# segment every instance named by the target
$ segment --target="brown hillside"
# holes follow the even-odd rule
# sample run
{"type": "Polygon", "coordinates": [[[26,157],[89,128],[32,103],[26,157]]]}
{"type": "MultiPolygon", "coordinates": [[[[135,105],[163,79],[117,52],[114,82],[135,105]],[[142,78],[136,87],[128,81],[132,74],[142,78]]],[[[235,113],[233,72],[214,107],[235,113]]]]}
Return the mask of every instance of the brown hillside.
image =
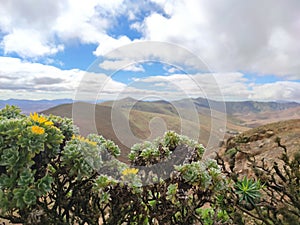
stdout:
{"type": "Polygon", "coordinates": [[[283,152],[282,148],[278,147],[276,142],[276,138],[280,138],[281,144],[286,146],[288,151],[288,155],[293,155],[295,152],[300,151],[300,119],[293,119],[295,120],[282,121],[265,125],[252,129],[241,134],[228,139],[227,142],[220,152],[220,153],[226,157],[227,162],[231,161],[232,154],[237,147],[241,152],[238,152],[235,156],[236,165],[234,171],[240,174],[247,174],[249,170],[248,167],[247,161],[243,152],[248,153],[252,156],[254,156],[259,163],[263,158],[270,166],[275,161],[279,162],[279,158],[283,152]]]}
{"type": "MultiPolygon", "coordinates": [[[[290,108],[274,111],[269,110],[258,113],[251,113],[229,114],[226,116],[220,112],[216,111],[212,114],[210,109],[200,106],[197,109],[200,126],[192,119],[195,112],[190,108],[177,109],[185,111],[185,118],[180,118],[174,110],[170,110],[170,103],[161,101],[155,102],[146,102],[140,101],[135,104],[136,100],[127,98],[122,101],[117,101],[117,106],[112,102],[108,102],[95,105],[86,103],[75,103],[79,111],[75,120],[75,124],[79,126],[81,135],[87,135],[91,133],[97,133],[115,142],[121,148],[122,152],[121,160],[126,161],[130,149],[133,144],[147,140],[152,140],[157,137],[162,135],[166,130],[173,130],[178,133],[186,135],[194,139],[198,139],[199,142],[208,147],[206,154],[208,156],[212,156],[214,152],[219,150],[219,143],[222,142],[224,131],[226,139],[234,133],[244,132],[248,130],[252,127],[288,118],[299,118],[299,107],[290,108]],[[87,114],[87,109],[95,110],[95,122],[88,118],[92,115],[87,114]],[[212,124],[212,116],[215,116],[214,120],[214,124],[212,124]],[[226,127],[221,127],[226,121],[226,127]]],[[[52,114],[72,118],[72,114],[73,104],[64,104],[44,111],[45,114],[52,114]]]]}
{"type": "MultiPolygon", "coordinates": [[[[146,140],[152,140],[159,136],[162,136],[166,130],[173,130],[179,133],[182,133],[182,128],[187,136],[196,136],[193,132],[199,131],[199,127],[191,121],[186,120],[182,121],[179,117],[156,113],[146,112],[135,110],[128,111],[128,109],[121,109],[113,114],[111,106],[96,105],[95,112],[95,122],[87,118],[91,116],[86,113],[88,107],[95,107],[90,104],[84,103],[75,103],[80,105],[79,110],[79,114],[73,122],[80,128],[80,133],[85,136],[91,133],[95,133],[95,131],[106,138],[112,140],[120,147],[122,154],[120,158],[122,161],[126,161],[131,146],[136,143],[146,140]],[[129,128],[127,128],[120,122],[124,121],[128,122],[126,115],[129,115],[129,128]],[[112,123],[112,115],[114,119],[114,123],[112,123]]],[[[43,112],[45,114],[52,114],[64,117],[72,118],[72,104],[66,104],[52,108],[43,112]]],[[[206,144],[209,137],[210,129],[210,123],[204,122],[210,120],[201,116],[200,120],[204,121],[203,122],[201,126],[201,137],[199,141],[204,144],[206,144]]]]}
{"type": "MultiPolygon", "coordinates": [[[[117,137],[114,131],[111,121],[111,107],[108,106],[96,105],[95,112],[95,122],[87,118],[91,115],[87,115],[86,110],[87,107],[91,107],[91,104],[83,103],[75,103],[81,106],[77,108],[80,109],[80,115],[75,119],[74,123],[79,127],[81,135],[85,136],[91,133],[95,133],[95,129],[100,134],[107,139],[113,140],[120,148],[124,152],[121,157],[121,160],[125,160],[124,154],[128,153],[129,148],[122,143],[117,137]]],[[[64,117],[72,118],[72,110],[73,104],[64,104],[66,105],[61,105],[47,110],[42,113],[50,115],[48,114],[58,115],[64,117]]],[[[139,128],[134,127],[133,123],[133,127],[138,133],[139,128]]],[[[119,117],[123,116],[120,111],[119,117]]]]}
{"type": "MultiPolygon", "coordinates": [[[[157,137],[162,135],[166,130],[173,130],[178,133],[180,133],[193,138],[198,137],[198,141],[206,146],[210,139],[214,140],[208,152],[215,151],[219,144],[219,140],[223,138],[221,134],[224,132],[224,128],[219,126],[225,122],[219,120],[225,117],[219,112],[215,112],[215,123],[213,129],[211,123],[211,112],[207,109],[199,110],[198,115],[200,126],[192,120],[189,119],[189,114],[194,115],[188,109],[184,109],[188,118],[184,119],[180,118],[177,114],[162,113],[168,109],[160,106],[165,104],[160,102],[157,104],[151,103],[153,106],[153,112],[150,112],[148,102],[145,111],[143,111],[143,107],[139,110],[135,109],[121,108],[112,111],[112,107],[104,104],[98,105],[94,105],[86,103],[76,103],[78,111],[76,119],[74,121],[77,126],[79,126],[81,135],[86,135],[97,132],[106,138],[114,141],[122,150],[122,155],[121,159],[125,160],[131,146],[136,143],[146,140],[152,140],[157,137]],[[95,122],[88,118],[92,115],[87,114],[87,109],[95,110],[95,122]],[[112,116],[114,122],[112,124],[112,116]]],[[[45,114],[52,114],[75,119],[72,115],[73,104],[64,104],[44,111],[45,114]]],[[[226,129],[236,131],[246,131],[248,128],[239,125],[240,121],[235,119],[232,117],[228,117],[226,129]]],[[[140,106],[143,106],[142,102],[140,106]]]]}
{"type": "Polygon", "coordinates": [[[263,111],[259,113],[247,112],[249,113],[238,113],[234,114],[234,116],[242,121],[243,121],[241,125],[254,128],[262,125],[276,122],[281,121],[295,119],[299,119],[300,117],[300,107],[292,107],[294,108],[282,109],[284,110],[270,111],[263,111]]]}

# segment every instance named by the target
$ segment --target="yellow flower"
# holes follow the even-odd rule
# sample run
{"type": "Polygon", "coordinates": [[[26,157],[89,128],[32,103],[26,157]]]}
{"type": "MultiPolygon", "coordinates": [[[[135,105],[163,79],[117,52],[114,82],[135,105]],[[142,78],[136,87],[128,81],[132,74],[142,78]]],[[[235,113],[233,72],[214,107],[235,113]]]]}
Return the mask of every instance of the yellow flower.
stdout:
{"type": "Polygon", "coordinates": [[[30,117],[32,120],[41,124],[43,124],[43,123],[47,126],[53,126],[53,122],[49,121],[44,117],[43,116],[39,116],[35,111],[33,115],[31,112],[30,117]]]}
{"type": "Polygon", "coordinates": [[[52,121],[46,121],[45,124],[47,126],[53,126],[54,125],[52,121]]]}
{"type": "Polygon", "coordinates": [[[72,139],[76,139],[82,142],[88,143],[89,144],[95,146],[97,145],[97,142],[91,141],[88,139],[79,135],[77,136],[73,135],[72,138],[72,139]]]}
{"type": "Polygon", "coordinates": [[[41,124],[44,123],[49,121],[44,117],[40,116],[37,121],[38,122],[41,124]]]}
{"type": "Polygon", "coordinates": [[[97,144],[97,142],[92,142],[94,141],[87,140],[86,142],[91,145],[96,146],[97,144]]]}
{"type": "Polygon", "coordinates": [[[122,173],[124,176],[132,174],[137,174],[138,173],[138,169],[136,168],[126,168],[126,169],[122,171],[122,173]]]}
{"type": "Polygon", "coordinates": [[[32,120],[37,122],[39,117],[37,113],[35,111],[34,114],[30,113],[30,117],[32,120]]]}
{"type": "Polygon", "coordinates": [[[41,135],[45,133],[45,132],[44,128],[37,126],[33,126],[32,125],[31,130],[34,134],[37,134],[41,135]]]}

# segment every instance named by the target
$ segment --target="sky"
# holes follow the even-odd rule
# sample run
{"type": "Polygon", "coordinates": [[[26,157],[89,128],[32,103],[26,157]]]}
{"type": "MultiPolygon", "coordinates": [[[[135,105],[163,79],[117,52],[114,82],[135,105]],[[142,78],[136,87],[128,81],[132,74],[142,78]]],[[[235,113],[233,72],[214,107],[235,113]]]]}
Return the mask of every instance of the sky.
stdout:
{"type": "Polygon", "coordinates": [[[103,100],[130,97],[138,99],[178,99],[188,97],[206,97],[211,99],[272,101],[279,100],[300,102],[300,0],[254,0],[250,1],[230,0],[148,0],[144,1],[124,0],[91,0],[87,1],[75,0],[0,0],[0,99],[61,99],[65,98],[103,100]]]}

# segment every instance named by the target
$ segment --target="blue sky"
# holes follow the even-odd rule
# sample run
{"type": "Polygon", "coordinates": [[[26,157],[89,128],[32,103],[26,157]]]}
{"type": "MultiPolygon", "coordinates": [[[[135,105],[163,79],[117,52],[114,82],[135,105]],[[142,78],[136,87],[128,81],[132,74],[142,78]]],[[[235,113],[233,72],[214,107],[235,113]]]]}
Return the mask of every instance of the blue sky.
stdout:
{"type": "Polygon", "coordinates": [[[51,59],[55,60],[53,64],[62,69],[72,69],[77,68],[83,70],[87,70],[89,66],[93,61],[97,59],[97,57],[92,52],[96,49],[97,45],[93,44],[83,44],[76,42],[78,43],[71,43],[63,50],[65,51],[60,52],[54,57],[51,59]]]}
{"type": "Polygon", "coordinates": [[[300,43],[300,2],[296,0],[280,1],[275,2],[270,0],[263,1],[255,0],[250,2],[197,0],[154,0],[140,1],[118,0],[113,1],[95,0],[84,2],[77,0],[66,0],[40,1],[33,3],[23,0],[12,0],[1,3],[0,14],[0,99],[16,98],[39,99],[76,98],[80,88],[84,83],[82,97],[97,94],[104,100],[129,96],[143,99],[149,96],[164,99],[176,99],[184,97],[208,96],[212,98],[223,98],[227,100],[279,100],[300,101],[300,43]],[[88,82],[84,79],[96,79],[88,82]]]}

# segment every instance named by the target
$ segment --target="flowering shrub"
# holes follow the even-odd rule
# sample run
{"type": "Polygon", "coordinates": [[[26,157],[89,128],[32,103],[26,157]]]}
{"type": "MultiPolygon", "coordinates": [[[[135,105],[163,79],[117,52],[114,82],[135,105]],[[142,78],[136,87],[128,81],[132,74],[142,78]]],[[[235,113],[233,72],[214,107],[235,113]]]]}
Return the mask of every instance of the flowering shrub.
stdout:
{"type": "MultiPolygon", "coordinates": [[[[139,143],[133,146],[129,155],[131,166],[116,160],[121,151],[113,142],[95,134],[91,134],[86,137],[80,136],[77,128],[73,125],[72,120],[51,115],[47,116],[34,113],[29,116],[22,115],[19,109],[13,106],[6,106],[0,113],[0,217],[7,219],[14,223],[31,224],[112,224],[193,224],[197,222],[212,224],[214,220],[202,209],[205,204],[216,207],[218,203],[217,196],[226,190],[226,181],[218,166],[214,160],[202,160],[202,156],[205,150],[203,146],[188,138],[169,131],[162,137],[150,142],[139,143]]],[[[223,211],[217,210],[218,219],[227,220],[223,211]]],[[[218,208],[210,208],[213,213],[218,208]]]]}
{"type": "Polygon", "coordinates": [[[34,113],[29,116],[22,115],[17,107],[13,106],[6,106],[0,113],[0,217],[5,218],[17,223],[32,224],[44,223],[51,224],[70,224],[76,221],[83,221],[85,216],[81,215],[81,205],[77,203],[87,204],[84,208],[88,206],[89,196],[96,183],[96,176],[103,163],[101,156],[105,155],[104,151],[110,152],[112,157],[117,156],[120,152],[117,146],[98,135],[91,135],[85,138],[78,135],[78,129],[73,125],[72,120],[55,116],[45,116],[34,113]],[[35,219],[37,213],[40,217],[35,219]]]}
{"type": "Polygon", "coordinates": [[[12,214],[16,209],[25,211],[35,204],[37,200],[51,189],[52,177],[47,173],[45,165],[50,162],[51,158],[55,157],[63,140],[62,132],[44,117],[40,117],[36,114],[26,117],[21,115],[19,110],[14,107],[8,106],[1,111],[0,132],[0,164],[1,168],[0,177],[0,203],[1,213],[4,215],[12,214]]]}

